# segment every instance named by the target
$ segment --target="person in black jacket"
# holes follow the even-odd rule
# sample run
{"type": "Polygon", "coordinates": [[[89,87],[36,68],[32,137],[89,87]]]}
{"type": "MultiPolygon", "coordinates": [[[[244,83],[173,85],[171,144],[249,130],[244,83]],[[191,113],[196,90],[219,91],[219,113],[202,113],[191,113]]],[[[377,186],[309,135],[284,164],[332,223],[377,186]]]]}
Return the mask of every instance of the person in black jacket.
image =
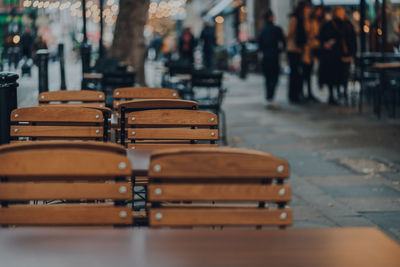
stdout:
{"type": "Polygon", "coordinates": [[[200,36],[200,39],[203,43],[203,64],[205,68],[206,69],[211,72],[214,70],[214,59],[215,55],[214,51],[216,44],[215,30],[211,21],[212,20],[207,20],[203,29],[200,36]]]}
{"type": "Polygon", "coordinates": [[[265,96],[267,100],[268,107],[276,107],[273,101],[275,93],[275,91],[278,81],[280,69],[279,58],[280,53],[285,50],[286,44],[285,38],[282,29],[274,24],[274,15],[272,11],[268,10],[265,14],[266,23],[264,27],[259,36],[258,42],[259,44],[259,50],[263,53],[262,65],[263,69],[263,73],[265,77],[265,86],[266,92],[265,96]]]}
{"type": "Polygon", "coordinates": [[[321,84],[327,84],[329,88],[329,104],[337,104],[334,95],[334,88],[336,88],[339,94],[341,86],[344,86],[345,92],[345,98],[347,98],[347,85],[349,77],[351,63],[352,63],[357,50],[356,34],[353,26],[350,21],[346,18],[346,13],[343,7],[336,7],[333,12],[333,19],[325,24],[322,28],[320,34],[320,40],[321,48],[323,51],[320,57],[320,75],[319,79],[321,84]]]}
{"type": "Polygon", "coordinates": [[[180,56],[181,60],[187,63],[193,64],[194,60],[194,50],[196,45],[196,41],[189,27],[184,28],[184,29],[179,41],[179,48],[180,56]]]}

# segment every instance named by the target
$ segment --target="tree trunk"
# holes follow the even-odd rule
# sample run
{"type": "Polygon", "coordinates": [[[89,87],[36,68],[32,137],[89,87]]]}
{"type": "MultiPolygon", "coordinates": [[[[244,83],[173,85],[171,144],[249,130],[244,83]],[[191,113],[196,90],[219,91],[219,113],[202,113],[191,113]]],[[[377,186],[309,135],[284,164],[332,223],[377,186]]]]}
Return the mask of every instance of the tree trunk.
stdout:
{"type": "Polygon", "coordinates": [[[117,19],[112,47],[110,53],[110,55],[134,67],[136,74],[136,82],[145,86],[144,66],[146,51],[145,41],[143,33],[147,18],[147,14],[149,6],[149,0],[142,0],[138,1],[128,0],[119,0],[119,14],[117,19]]]}

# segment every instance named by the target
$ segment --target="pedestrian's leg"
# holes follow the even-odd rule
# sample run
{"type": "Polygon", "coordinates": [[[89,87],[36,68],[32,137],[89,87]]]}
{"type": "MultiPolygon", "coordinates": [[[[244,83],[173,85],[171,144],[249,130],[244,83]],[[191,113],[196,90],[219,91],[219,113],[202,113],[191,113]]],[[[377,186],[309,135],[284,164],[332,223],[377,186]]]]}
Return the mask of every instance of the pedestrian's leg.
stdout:
{"type": "Polygon", "coordinates": [[[296,57],[295,53],[288,53],[288,57],[290,69],[289,86],[288,99],[292,102],[296,101],[295,93],[296,89],[295,90],[296,74],[297,70],[296,69],[296,61],[295,57],[296,57]]]}

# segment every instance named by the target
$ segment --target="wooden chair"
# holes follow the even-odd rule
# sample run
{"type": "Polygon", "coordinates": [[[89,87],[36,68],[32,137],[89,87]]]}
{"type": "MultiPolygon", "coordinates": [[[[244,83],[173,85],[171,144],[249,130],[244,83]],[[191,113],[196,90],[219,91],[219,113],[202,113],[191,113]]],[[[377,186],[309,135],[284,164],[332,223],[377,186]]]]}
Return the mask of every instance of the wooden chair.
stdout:
{"type": "Polygon", "coordinates": [[[143,149],[157,149],[175,147],[202,146],[215,146],[215,142],[218,140],[218,122],[217,115],[209,112],[194,110],[164,109],[157,109],[155,110],[147,110],[132,112],[128,113],[126,127],[128,143],[126,147],[134,149],[138,148],[143,149]],[[207,141],[209,144],[198,144],[198,141],[207,141]]]}
{"type": "Polygon", "coordinates": [[[113,104],[114,110],[118,110],[119,105],[124,102],[133,100],[138,99],[180,99],[179,94],[176,90],[171,89],[159,88],[137,87],[127,87],[125,88],[119,88],[115,89],[113,94],[114,98],[114,102],[113,104]]]}
{"type": "Polygon", "coordinates": [[[197,102],[188,100],[174,99],[142,99],[138,100],[134,100],[121,103],[118,107],[118,117],[117,132],[118,140],[121,144],[125,145],[126,133],[128,115],[130,112],[134,112],[148,110],[156,110],[154,109],[162,110],[169,109],[192,110],[198,110],[198,106],[197,102]]]}
{"type": "Polygon", "coordinates": [[[131,209],[126,205],[132,198],[131,186],[128,180],[131,173],[130,163],[124,154],[119,153],[121,149],[109,144],[91,142],[86,144],[82,142],[38,142],[37,144],[29,143],[25,145],[13,144],[0,147],[0,225],[16,226],[33,225],[132,225],[133,221],[131,209]],[[53,201],[58,200],[63,203],[55,204],[45,204],[45,201],[53,201]]]}
{"type": "Polygon", "coordinates": [[[107,141],[108,137],[108,122],[104,119],[103,112],[97,109],[91,108],[59,106],[55,105],[42,106],[16,109],[12,111],[10,121],[11,121],[10,138],[13,141],[42,140],[86,140],[107,141]]]}
{"type": "Polygon", "coordinates": [[[56,104],[68,104],[88,107],[105,108],[105,96],[103,92],[87,90],[68,91],[64,90],[62,91],[58,91],[46,92],[40,93],[39,98],[39,105],[56,104]]]}
{"type": "Polygon", "coordinates": [[[175,227],[198,226],[276,226],[285,227],[292,224],[292,212],[285,204],[290,201],[291,190],[289,186],[284,184],[284,180],[289,178],[289,167],[287,162],[272,155],[262,152],[238,149],[220,148],[186,148],[176,149],[160,150],[152,154],[149,172],[148,198],[149,204],[148,213],[150,226],[154,227],[167,226],[175,227]],[[254,206],[246,206],[242,203],[254,202],[254,206]],[[210,204],[216,202],[225,204],[210,204]],[[169,201],[176,204],[168,204],[169,201]]]}

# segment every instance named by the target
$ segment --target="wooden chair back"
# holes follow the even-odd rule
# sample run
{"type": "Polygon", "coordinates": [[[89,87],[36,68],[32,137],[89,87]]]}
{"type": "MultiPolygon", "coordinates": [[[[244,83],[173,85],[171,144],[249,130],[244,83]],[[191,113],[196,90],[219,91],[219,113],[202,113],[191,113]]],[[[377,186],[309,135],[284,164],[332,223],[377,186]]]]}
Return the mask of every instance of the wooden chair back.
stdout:
{"type": "Polygon", "coordinates": [[[43,92],[39,94],[39,105],[56,104],[70,104],[79,106],[92,107],[96,107],[101,108],[105,107],[105,95],[103,92],[87,90],[77,90],[71,91],[63,90],[61,91],[43,92]]]}
{"type": "Polygon", "coordinates": [[[133,100],[138,99],[180,99],[179,92],[173,89],[158,88],[138,87],[128,87],[124,88],[119,88],[115,89],[113,94],[114,98],[114,102],[113,104],[114,110],[118,110],[119,105],[124,102],[133,100]]]}
{"type": "Polygon", "coordinates": [[[36,144],[30,143],[14,145],[7,145],[0,147],[0,225],[53,225],[57,226],[64,225],[132,225],[131,209],[126,205],[132,200],[132,193],[129,179],[131,172],[130,163],[125,154],[120,154],[121,148],[117,149],[114,145],[100,143],[68,142],[40,142],[36,144]]]}
{"type": "Polygon", "coordinates": [[[97,109],[90,108],[50,105],[36,107],[21,108],[12,111],[10,120],[11,122],[10,137],[12,141],[41,140],[87,140],[106,141],[108,137],[107,127],[108,123],[104,118],[103,112],[97,109]]]}
{"type": "Polygon", "coordinates": [[[125,145],[126,136],[127,132],[126,131],[128,115],[130,112],[134,112],[148,110],[153,110],[157,109],[162,110],[169,109],[192,110],[198,110],[198,106],[197,102],[189,100],[173,99],[142,99],[136,100],[129,101],[122,103],[118,106],[118,117],[117,136],[118,142],[125,145]]]}
{"type": "Polygon", "coordinates": [[[165,109],[157,109],[153,110],[145,110],[127,113],[127,122],[126,127],[128,144],[128,148],[157,149],[171,147],[178,147],[198,145],[198,141],[208,141],[207,146],[214,145],[218,138],[218,120],[216,115],[212,113],[203,111],[193,110],[165,109]]]}
{"type": "Polygon", "coordinates": [[[289,166],[286,160],[277,158],[270,154],[262,152],[238,149],[222,148],[185,148],[177,149],[160,150],[152,154],[149,172],[148,198],[149,204],[148,212],[150,226],[156,227],[165,226],[177,227],[188,226],[276,226],[285,227],[292,224],[292,212],[285,204],[291,200],[291,189],[289,185],[285,185],[284,181],[289,177],[289,166]],[[220,204],[212,204],[216,202],[220,204]]]}

